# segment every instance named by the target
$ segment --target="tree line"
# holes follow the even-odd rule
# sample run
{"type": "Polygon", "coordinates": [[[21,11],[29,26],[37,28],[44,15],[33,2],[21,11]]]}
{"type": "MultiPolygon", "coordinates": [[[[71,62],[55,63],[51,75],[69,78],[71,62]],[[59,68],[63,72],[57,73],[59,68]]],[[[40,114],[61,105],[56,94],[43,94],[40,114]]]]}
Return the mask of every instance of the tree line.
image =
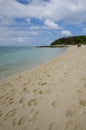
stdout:
{"type": "Polygon", "coordinates": [[[62,45],[73,45],[82,44],[86,44],[86,36],[72,36],[68,37],[63,37],[58,39],[51,43],[51,46],[62,45]]]}

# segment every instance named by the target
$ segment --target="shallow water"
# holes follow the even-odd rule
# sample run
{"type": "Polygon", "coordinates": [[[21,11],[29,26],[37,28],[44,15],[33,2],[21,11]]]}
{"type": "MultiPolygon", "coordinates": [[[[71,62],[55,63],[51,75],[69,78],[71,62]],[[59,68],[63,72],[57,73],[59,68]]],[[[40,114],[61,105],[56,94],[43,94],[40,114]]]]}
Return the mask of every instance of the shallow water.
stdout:
{"type": "Polygon", "coordinates": [[[0,78],[4,78],[11,75],[16,73],[19,72],[24,71],[24,70],[33,68],[38,66],[39,65],[46,63],[52,59],[59,56],[59,55],[63,54],[66,50],[66,48],[45,48],[29,47],[25,47],[9,46],[0,46],[0,78]]]}

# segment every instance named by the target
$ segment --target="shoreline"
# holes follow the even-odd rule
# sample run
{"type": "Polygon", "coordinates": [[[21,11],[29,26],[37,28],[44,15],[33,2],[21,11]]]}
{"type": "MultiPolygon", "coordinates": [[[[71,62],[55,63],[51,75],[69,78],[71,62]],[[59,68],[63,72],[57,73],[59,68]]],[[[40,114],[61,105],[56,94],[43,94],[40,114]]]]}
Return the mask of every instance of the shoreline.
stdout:
{"type": "Polygon", "coordinates": [[[2,81],[0,83],[0,129],[13,130],[11,129],[20,130],[56,130],[86,130],[86,46],[82,46],[81,48],[77,48],[76,46],[71,46],[73,47],[69,47],[65,53],[54,59],[46,64],[41,65],[31,70],[25,71],[18,74],[2,81]]]}
{"type": "MultiPolygon", "coordinates": [[[[43,63],[39,65],[38,65],[35,67],[28,69],[21,70],[20,72],[16,72],[15,74],[11,74],[9,77],[9,75],[6,77],[1,78],[0,81],[1,82],[5,80],[7,80],[18,75],[22,75],[23,73],[27,73],[28,72],[29,73],[35,70],[37,70],[37,69],[47,65],[48,64],[59,58],[61,57],[59,56],[62,56],[67,52],[68,48],[68,46],[66,46],[62,48],[66,48],[66,51],[56,57],[55,57],[52,59],[51,59],[45,63],[43,63]]],[[[37,47],[39,48],[38,45],[37,47]]],[[[69,45],[69,47],[70,47],[70,46],[69,45]]],[[[53,46],[53,48],[54,48],[54,47],[53,46]]]]}
{"type": "MultiPolygon", "coordinates": [[[[38,54],[37,52],[37,55],[33,53],[34,49],[30,50],[33,52],[30,54],[34,56],[31,56],[31,58],[27,58],[28,56],[28,54],[25,55],[25,59],[26,58],[25,60],[22,56],[22,63],[20,58],[19,62],[18,60],[17,62],[18,58],[16,55],[17,58],[15,60],[14,56],[15,58],[15,54],[13,54],[13,58],[12,62],[11,59],[9,62],[9,57],[7,57],[8,59],[9,67],[8,64],[6,68],[6,64],[7,64],[5,59],[5,63],[4,65],[2,60],[1,59],[2,63],[2,67],[0,64],[1,68],[0,72],[0,81],[5,79],[6,78],[11,77],[9,76],[15,75],[22,72],[27,71],[31,69],[33,69],[37,67],[43,65],[41,64],[45,64],[51,61],[55,58],[59,57],[61,55],[65,53],[63,52],[65,52],[67,48],[62,49],[58,48],[60,49],[55,49],[55,53],[54,50],[43,49],[40,50],[40,48],[38,49],[36,49],[36,51],[38,50],[39,53],[39,49],[40,51],[41,52],[43,53],[39,55],[41,56],[37,56],[38,54]],[[19,65],[21,61],[21,65],[19,67],[19,65]],[[35,56],[35,61],[34,59],[35,56]],[[10,63],[13,62],[15,63],[10,63]],[[24,59],[24,63],[23,61],[24,59]]],[[[24,53],[27,53],[27,49],[26,52],[24,53]]],[[[12,56],[11,57],[12,59],[12,56]]]]}

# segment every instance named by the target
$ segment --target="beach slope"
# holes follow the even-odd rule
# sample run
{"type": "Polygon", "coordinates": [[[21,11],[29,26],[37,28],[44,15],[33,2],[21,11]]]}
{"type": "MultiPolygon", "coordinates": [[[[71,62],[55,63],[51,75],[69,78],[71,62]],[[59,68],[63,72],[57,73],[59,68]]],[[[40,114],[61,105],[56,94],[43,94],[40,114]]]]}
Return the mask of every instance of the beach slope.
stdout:
{"type": "Polygon", "coordinates": [[[86,130],[86,46],[82,46],[80,49],[75,46],[72,47],[69,47],[65,54],[57,58],[45,65],[43,65],[32,70],[20,73],[16,75],[3,80],[4,81],[0,81],[0,130],[86,130]]]}

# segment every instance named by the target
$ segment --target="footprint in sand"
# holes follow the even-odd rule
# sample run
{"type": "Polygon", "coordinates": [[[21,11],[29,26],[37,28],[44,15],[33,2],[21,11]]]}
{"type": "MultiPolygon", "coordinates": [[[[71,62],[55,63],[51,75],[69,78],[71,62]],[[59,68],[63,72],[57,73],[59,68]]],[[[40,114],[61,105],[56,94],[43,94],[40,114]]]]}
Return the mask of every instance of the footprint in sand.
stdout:
{"type": "Polygon", "coordinates": [[[73,111],[69,110],[68,110],[66,114],[67,117],[72,117],[74,113],[73,111]]]}
{"type": "Polygon", "coordinates": [[[8,90],[2,88],[2,91],[5,92],[8,90]]]}
{"type": "Polygon", "coordinates": [[[44,94],[49,93],[52,91],[48,89],[49,90],[43,90],[35,89],[32,91],[36,94],[40,94],[40,95],[44,94]]]}
{"type": "Polygon", "coordinates": [[[31,115],[33,116],[31,116],[29,121],[31,122],[35,122],[36,121],[38,116],[40,115],[39,111],[36,111],[36,112],[31,115]]]}
{"type": "Polygon", "coordinates": [[[51,93],[51,90],[49,89],[47,90],[43,90],[45,91],[40,90],[39,93],[40,94],[44,94],[51,93]]]}
{"type": "Polygon", "coordinates": [[[49,77],[52,75],[48,74],[45,76],[49,77]]]}
{"type": "Polygon", "coordinates": [[[15,109],[10,110],[8,113],[7,112],[4,118],[4,120],[6,120],[11,117],[14,117],[16,113],[17,110],[15,109]]]}
{"type": "Polygon", "coordinates": [[[82,106],[86,106],[86,100],[80,100],[80,103],[78,103],[82,106]]]}
{"type": "Polygon", "coordinates": [[[10,105],[12,105],[14,103],[14,99],[12,98],[10,98],[7,104],[10,105]]]}
{"type": "Polygon", "coordinates": [[[83,78],[80,80],[85,81],[86,81],[86,78],[83,78]]]}
{"type": "Polygon", "coordinates": [[[18,125],[20,126],[26,123],[27,119],[28,119],[27,116],[23,116],[25,117],[20,117],[22,118],[18,119],[17,118],[12,121],[13,126],[18,125]]]}
{"type": "Polygon", "coordinates": [[[67,73],[69,72],[64,72],[65,75],[69,74],[67,73]]]}
{"type": "Polygon", "coordinates": [[[39,89],[34,89],[33,92],[37,94],[38,90],[39,89]]]}
{"type": "Polygon", "coordinates": [[[28,82],[26,82],[23,84],[25,86],[30,83],[28,82]]]}
{"type": "MultiPolygon", "coordinates": [[[[85,93],[83,93],[83,91],[80,90],[77,90],[77,92],[79,96],[79,103],[81,106],[86,106],[86,99],[83,99],[82,96],[85,95],[85,93]]],[[[84,92],[85,92],[85,91],[84,92]]]]}
{"type": "Polygon", "coordinates": [[[78,91],[77,89],[77,93],[79,97],[81,96],[82,92],[83,91],[79,89],[78,91]]]}
{"type": "Polygon", "coordinates": [[[6,84],[4,85],[9,85],[10,88],[13,84],[12,84],[9,82],[6,84]]]}
{"type": "Polygon", "coordinates": [[[52,104],[53,107],[57,107],[58,103],[57,105],[57,101],[53,101],[52,104]]]}
{"type": "Polygon", "coordinates": [[[85,87],[86,89],[86,85],[85,83],[85,87]]]}
{"type": "Polygon", "coordinates": [[[84,78],[80,80],[83,82],[85,87],[86,87],[86,79],[84,78]]]}
{"type": "Polygon", "coordinates": [[[40,90],[39,93],[40,95],[43,94],[43,91],[40,90]]]}
{"type": "Polygon", "coordinates": [[[6,95],[2,95],[0,98],[0,103],[2,103],[4,105],[9,105],[14,103],[13,98],[11,96],[13,95],[9,94],[4,94],[6,95]]]}
{"type": "Polygon", "coordinates": [[[4,96],[5,95],[1,95],[0,97],[0,101],[3,100],[4,96]]]}
{"type": "Polygon", "coordinates": [[[25,101],[25,97],[21,97],[19,101],[19,103],[23,103],[25,101]]]}
{"type": "Polygon", "coordinates": [[[37,100],[35,99],[31,99],[33,100],[28,101],[28,105],[30,106],[35,105],[37,105],[37,100]]]}
{"type": "Polygon", "coordinates": [[[2,111],[0,111],[0,118],[2,115],[2,111]]]}
{"type": "Polygon", "coordinates": [[[6,99],[6,100],[10,98],[11,95],[8,93],[5,94],[0,96],[0,100],[2,100],[6,99]]]}
{"type": "Polygon", "coordinates": [[[86,78],[83,78],[80,80],[86,83],[86,78]]]}
{"type": "Polygon", "coordinates": [[[69,73],[68,72],[64,72],[64,77],[68,77],[69,73]]]}
{"type": "Polygon", "coordinates": [[[39,85],[43,86],[48,84],[45,82],[41,82],[40,81],[39,85]]]}
{"type": "Polygon", "coordinates": [[[29,92],[27,88],[25,86],[23,89],[23,92],[29,92]]]}
{"type": "Polygon", "coordinates": [[[49,130],[58,130],[59,128],[60,127],[56,124],[58,123],[51,123],[49,126],[49,130]]]}

